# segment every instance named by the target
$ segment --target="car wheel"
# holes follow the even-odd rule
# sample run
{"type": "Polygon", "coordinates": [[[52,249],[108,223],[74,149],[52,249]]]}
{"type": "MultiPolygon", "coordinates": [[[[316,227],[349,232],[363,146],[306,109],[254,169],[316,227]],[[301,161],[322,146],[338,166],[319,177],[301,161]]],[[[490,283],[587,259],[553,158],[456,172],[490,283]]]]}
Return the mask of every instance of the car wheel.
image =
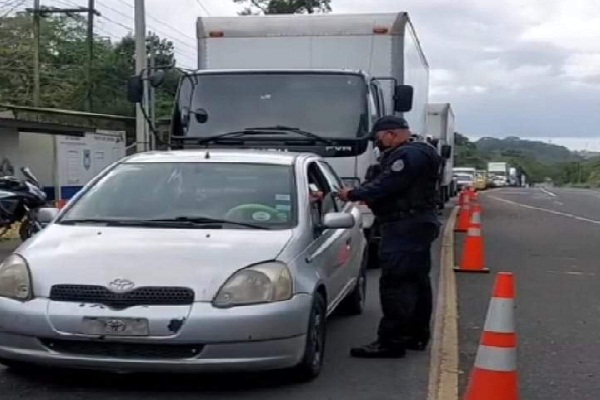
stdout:
{"type": "Polygon", "coordinates": [[[296,381],[303,382],[307,382],[316,378],[320,373],[322,368],[324,356],[326,332],[326,304],[323,295],[315,294],[312,306],[306,340],[306,344],[303,359],[292,371],[293,377],[296,381]]]}
{"type": "Polygon", "coordinates": [[[352,292],[348,294],[348,295],[341,305],[342,312],[347,315],[359,315],[363,313],[366,301],[367,283],[367,275],[368,255],[368,251],[365,252],[359,275],[357,284],[352,292]]]}

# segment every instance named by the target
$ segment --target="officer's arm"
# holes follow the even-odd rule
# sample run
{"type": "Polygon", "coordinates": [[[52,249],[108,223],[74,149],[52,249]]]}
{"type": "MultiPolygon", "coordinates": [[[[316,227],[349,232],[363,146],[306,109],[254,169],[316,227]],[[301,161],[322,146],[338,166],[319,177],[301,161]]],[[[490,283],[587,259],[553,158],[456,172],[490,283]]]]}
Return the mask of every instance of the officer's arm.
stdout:
{"type": "Polygon", "coordinates": [[[348,198],[352,201],[374,201],[392,194],[398,193],[406,190],[412,184],[420,169],[426,168],[427,159],[421,155],[404,151],[393,158],[375,179],[349,192],[348,198]]]}

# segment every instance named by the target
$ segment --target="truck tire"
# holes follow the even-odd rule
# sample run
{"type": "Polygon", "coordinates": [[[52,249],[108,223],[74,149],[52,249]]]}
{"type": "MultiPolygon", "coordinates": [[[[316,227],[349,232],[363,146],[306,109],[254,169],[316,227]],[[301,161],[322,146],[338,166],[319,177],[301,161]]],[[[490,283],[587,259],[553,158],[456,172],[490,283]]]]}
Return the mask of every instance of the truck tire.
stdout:
{"type": "Polygon", "coordinates": [[[366,232],[368,251],[368,260],[367,269],[377,269],[380,267],[379,262],[379,244],[380,240],[379,235],[379,230],[376,221],[371,228],[366,232]]]}

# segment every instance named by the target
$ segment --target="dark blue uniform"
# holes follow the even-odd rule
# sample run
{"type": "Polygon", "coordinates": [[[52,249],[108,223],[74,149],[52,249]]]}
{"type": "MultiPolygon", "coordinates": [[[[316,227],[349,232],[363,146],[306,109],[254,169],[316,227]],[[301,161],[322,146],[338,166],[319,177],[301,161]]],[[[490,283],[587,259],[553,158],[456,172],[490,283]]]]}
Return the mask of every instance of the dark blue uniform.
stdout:
{"type": "Polygon", "coordinates": [[[439,179],[439,167],[442,161],[436,149],[427,143],[419,142],[408,142],[394,149],[387,150],[380,161],[379,174],[367,183],[351,191],[348,196],[351,201],[365,201],[373,211],[380,224],[382,237],[379,252],[381,269],[380,294],[383,315],[378,332],[378,343],[385,347],[406,348],[425,348],[430,336],[430,320],[432,312],[432,293],[429,275],[431,268],[431,244],[438,237],[441,225],[436,212],[436,186],[439,179]]]}

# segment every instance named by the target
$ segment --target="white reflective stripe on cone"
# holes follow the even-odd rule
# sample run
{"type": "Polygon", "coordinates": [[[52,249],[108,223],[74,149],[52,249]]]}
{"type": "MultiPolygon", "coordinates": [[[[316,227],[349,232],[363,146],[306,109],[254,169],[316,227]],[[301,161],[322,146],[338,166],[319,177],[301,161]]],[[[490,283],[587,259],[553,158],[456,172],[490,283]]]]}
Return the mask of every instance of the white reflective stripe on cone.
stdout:
{"type": "Polygon", "coordinates": [[[516,371],[517,365],[516,348],[503,348],[480,345],[478,350],[475,362],[475,367],[481,369],[502,372],[509,372],[516,371]]]}
{"type": "Polygon", "coordinates": [[[472,223],[476,224],[480,224],[481,222],[480,213],[478,212],[474,212],[472,218],[472,223]]]}
{"type": "Polygon", "coordinates": [[[501,298],[492,298],[489,305],[484,327],[484,331],[499,333],[513,333],[516,331],[514,313],[514,300],[501,298]]]}
{"type": "Polygon", "coordinates": [[[468,231],[468,236],[477,236],[475,237],[481,236],[481,229],[479,228],[469,228],[468,231]]]}

